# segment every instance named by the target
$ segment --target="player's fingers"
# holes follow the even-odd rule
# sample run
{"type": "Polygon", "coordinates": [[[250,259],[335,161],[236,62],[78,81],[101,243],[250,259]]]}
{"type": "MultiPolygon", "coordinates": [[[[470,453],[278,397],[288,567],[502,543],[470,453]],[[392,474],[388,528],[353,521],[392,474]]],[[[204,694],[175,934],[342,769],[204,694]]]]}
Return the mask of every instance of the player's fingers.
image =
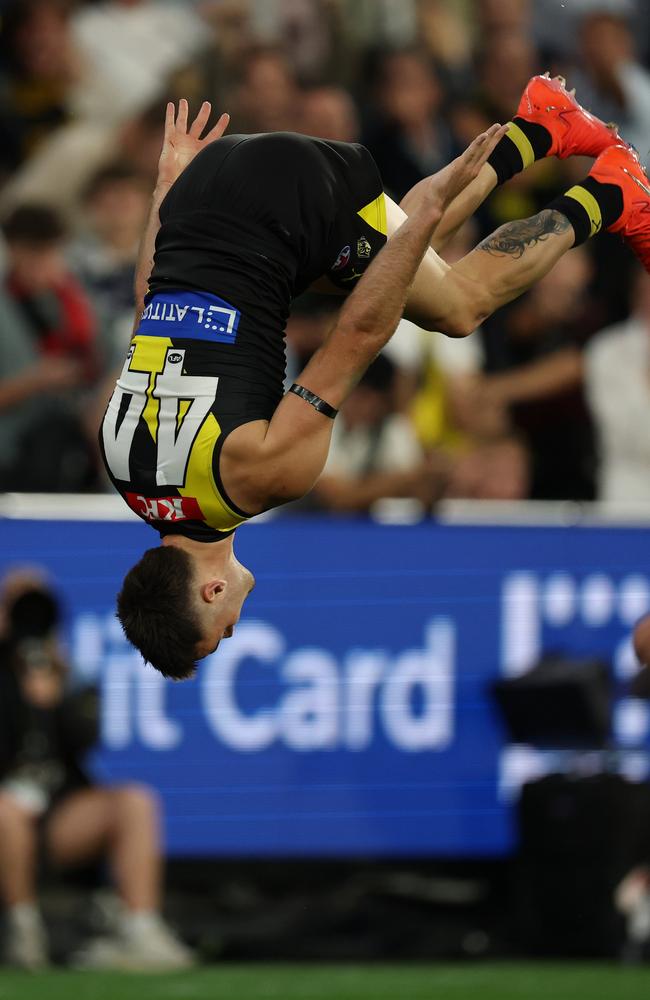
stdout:
{"type": "Polygon", "coordinates": [[[175,103],[169,102],[166,107],[165,124],[165,129],[164,136],[166,142],[171,138],[175,123],[175,103]]]}
{"type": "Polygon", "coordinates": [[[470,144],[462,155],[461,161],[466,168],[473,169],[477,163],[481,162],[483,151],[488,141],[488,134],[485,132],[478,135],[470,144]]]}
{"type": "Polygon", "coordinates": [[[204,142],[211,142],[221,137],[228,127],[230,120],[230,115],[227,113],[223,113],[220,117],[217,123],[207,134],[204,139],[204,142]]]}
{"type": "Polygon", "coordinates": [[[189,109],[188,101],[182,98],[179,102],[178,114],[176,120],[176,128],[183,132],[187,132],[187,128],[189,109]]]}
{"type": "Polygon", "coordinates": [[[495,124],[476,137],[472,142],[466,151],[467,160],[473,161],[483,156],[484,150],[501,128],[500,124],[495,124]]]}
{"type": "Polygon", "coordinates": [[[208,121],[211,111],[211,103],[204,101],[196,117],[189,130],[189,134],[193,137],[199,139],[208,121]]]}
{"type": "Polygon", "coordinates": [[[508,124],[504,125],[495,125],[487,132],[487,140],[481,150],[481,165],[487,160],[496,146],[508,132],[508,124]]]}
{"type": "Polygon", "coordinates": [[[495,147],[507,132],[508,126],[503,126],[495,124],[479,136],[474,141],[468,149],[468,161],[467,165],[475,169],[479,169],[486,161],[495,147]]]}

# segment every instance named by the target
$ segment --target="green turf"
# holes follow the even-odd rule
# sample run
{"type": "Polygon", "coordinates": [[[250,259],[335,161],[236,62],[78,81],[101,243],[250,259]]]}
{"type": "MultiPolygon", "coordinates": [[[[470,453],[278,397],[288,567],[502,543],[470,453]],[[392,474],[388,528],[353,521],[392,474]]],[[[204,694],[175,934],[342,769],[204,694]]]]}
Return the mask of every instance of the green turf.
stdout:
{"type": "Polygon", "coordinates": [[[650,968],[620,968],[612,965],[584,964],[499,964],[480,965],[348,965],[227,965],[161,976],[125,974],[56,972],[30,975],[6,970],[0,970],[0,1000],[126,1000],[276,1000],[439,1000],[584,1000],[650,1000],[650,968]]]}

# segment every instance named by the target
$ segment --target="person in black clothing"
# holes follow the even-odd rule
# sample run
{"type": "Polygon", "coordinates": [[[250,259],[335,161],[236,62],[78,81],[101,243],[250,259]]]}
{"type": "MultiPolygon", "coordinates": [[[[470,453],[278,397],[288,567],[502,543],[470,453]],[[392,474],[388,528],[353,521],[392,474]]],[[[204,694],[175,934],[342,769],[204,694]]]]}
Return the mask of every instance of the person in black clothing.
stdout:
{"type": "Polygon", "coordinates": [[[89,966],[148,968],[180,968],[192,964],[193,955],[169,930],[158,915],[161,865],[156,803],[149,789],[132,784],[110,787],[96,786],[84,768],[84,757],[98,738],[97,695],[94,689],[67,691],[68,668],[56,638],[59,610],[55,596],[38,581],[19,580],[6,604],[6,631],[0,646],[0,897],[6,908],[5,960],[26,969],[47,965],[48,955],[45,928],[35,901],[39,854],[53,866],[72,866],[102,855],[108,857],[124,908],[116,936],[91,942],[78,961],[89,966]]]}

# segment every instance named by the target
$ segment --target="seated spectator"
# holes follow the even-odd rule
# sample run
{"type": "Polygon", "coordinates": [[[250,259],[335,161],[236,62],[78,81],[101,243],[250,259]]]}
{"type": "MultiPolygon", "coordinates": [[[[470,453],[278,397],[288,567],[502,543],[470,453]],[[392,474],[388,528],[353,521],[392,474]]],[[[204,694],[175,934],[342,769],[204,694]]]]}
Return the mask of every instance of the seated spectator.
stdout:
{"type": "Polygon", "coordinates": [[[85,193],[83,218],[85,223],[84,232],[69,246],[68,255],[70,266],[87,291],[98,314],[104,335],[103,360],[109,367],[121,363],[132,333],[134,306],[134,275],[139,243],[148,212],[149,190],[146,180],[127,164],[115,163],[100,170],[92,179],[85,193]]]}
{"type": "Polygon", "coordinates": [[[2,490],[74,491],[88,486],[93,473],[72,390],[80,391],[91,383],[95,374],[95,318],[85,294],[66,268],[64,246],[65,230],[59,217],[49,209],[26,205],[10,215],[3,228],[7,246],[7,274],[0,290],[0,484],[2,490]]]}
{"type": "Polygon", "coordinates": [[[47,932],[37,905],[37,859],[42,856],[54,869],[74,866],[105,855],[109,860],[123,906],[116,935],[91,941],[74,961],[87,967],[158,969],[182,968],[194,963],[193,954],[178,940],[159,916],[161,884],[161,861],[156,801],[149,789],[131,783],[106,788],[92,783],[82,761],[98,738],[96,693],[89,689],[68,690],[68,665],[57,637],[59,610],[57,599],[43,579],[26,574],[6,580],[3,606],[5,630],[0,645],[0,896],[5,907],[7,928],[5,956],[8,963],[32,970],[48,964],[47,932]]]}
{"type": "Polygon", "coordinates": [[[426,460],[407,417],[394,411],[393,394],[396,367],[381,354],[370,367],[344,405],[334,427],[329,457],[323,473],[314,490],[315,498],[324,508],[337,513],[369,512],[376,501],[387,498],[413,498],[419,500],[424,509],[429,508],[441,491],[443,470],[435,459],[426,460]]]}
{"type": "Polygon", "coordinates": [[[385,53],[379,57],[376,73],[376,98],[378,117],[367,129],[362,140],[371,151],[380,169],[386,190],[398,201],[420,180],[438,170],[455,155],[456,145],[448,124],[442,116],[443,90],[430,59],[417,49],[405,49],[385,53]]]}
{"type": "Polygon", "coordinates": [[[634,312],[627,321],[602,331],[588,346],[584,360],[585,391],[597,431],[599,457],[598,474],[598,499],[623,503],[650,500],[650,277],[644,272],[638,272],[634,297],[634,312]]]}

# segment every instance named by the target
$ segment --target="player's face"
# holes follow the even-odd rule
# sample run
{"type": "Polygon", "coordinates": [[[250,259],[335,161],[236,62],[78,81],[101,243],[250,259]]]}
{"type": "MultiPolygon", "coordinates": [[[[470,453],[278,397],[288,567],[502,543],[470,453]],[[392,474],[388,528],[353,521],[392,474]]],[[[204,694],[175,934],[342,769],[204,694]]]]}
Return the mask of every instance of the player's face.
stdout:
{"type": "Polygon", "coordinates": [[[239,619],[244,602],[255,586],[255,580],[252,573],[233,556],[225,578],[226,587],[218,598],[205,606],[202,612],[204,627],[204,638],[197,648],[197,658],[202,658],[215,651],[222,639],[231,638],[239,619]]]}

